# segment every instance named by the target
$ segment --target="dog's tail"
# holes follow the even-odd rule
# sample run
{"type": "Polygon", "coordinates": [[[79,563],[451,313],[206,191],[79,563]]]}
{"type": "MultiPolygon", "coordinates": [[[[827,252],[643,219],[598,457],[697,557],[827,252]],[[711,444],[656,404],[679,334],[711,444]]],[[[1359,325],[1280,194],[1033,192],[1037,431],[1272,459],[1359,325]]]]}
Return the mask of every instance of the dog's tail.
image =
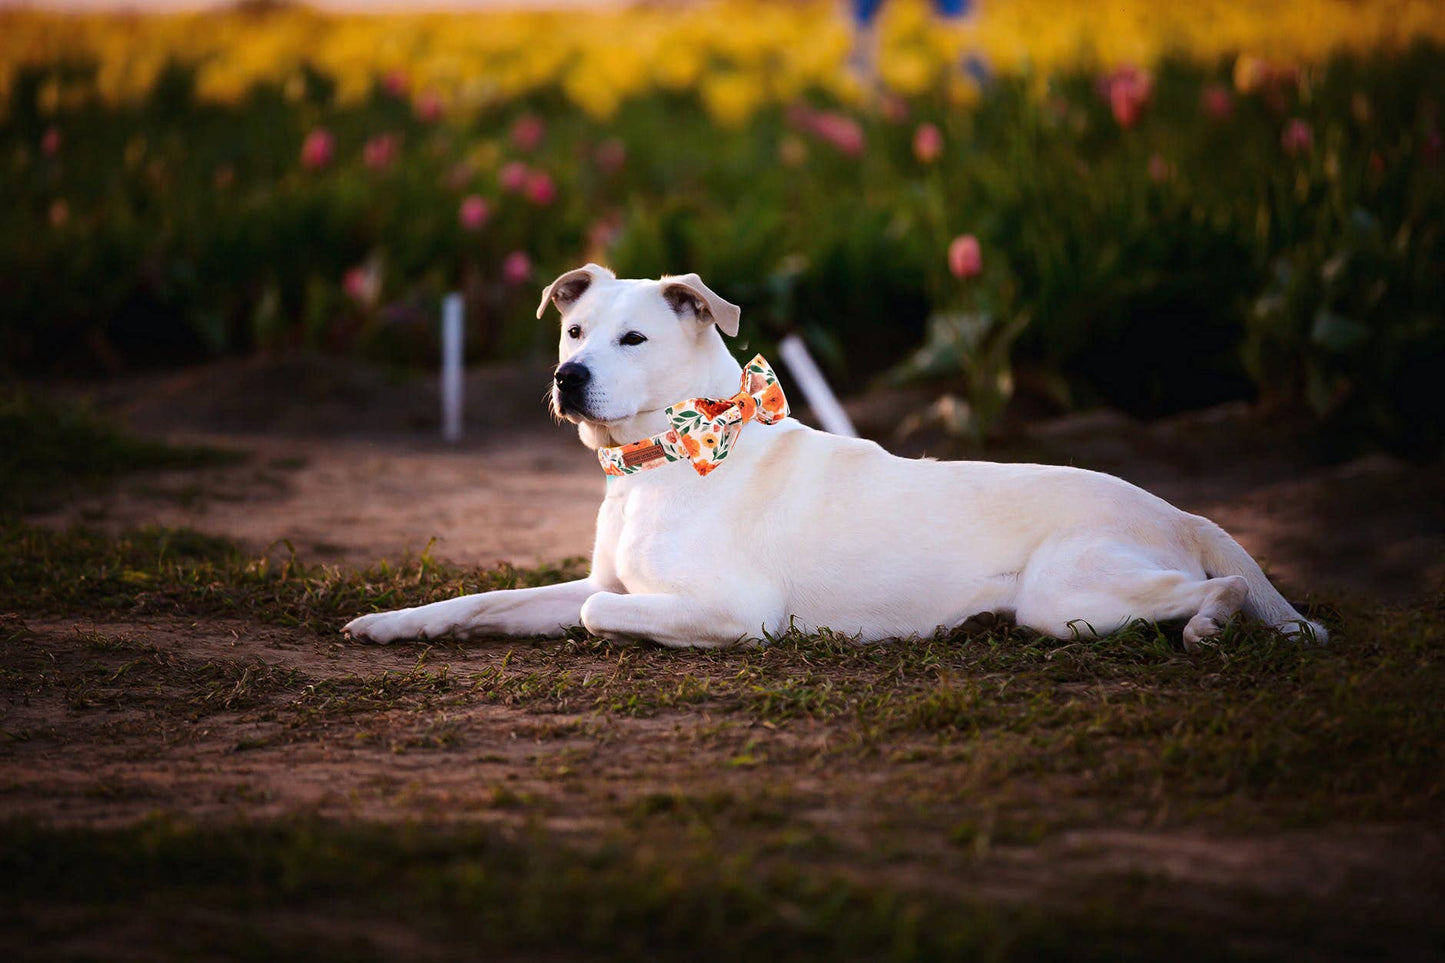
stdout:
{"type": "Polygon", "coordinates": [[[1196,531],[1201,560],[1209,577],[1238,576],[1245,578],[1248,588],[1248,596],[1243,608],[1245,614],[1265,623],[1286,634],[1303,636],[1304,640],[1322,644],[1328,641],[1328,631],[1319,623],[1305,619],[1275,588],[1260,567],[1238,542],[1216,524],[1196,515],[1196,531]]]}

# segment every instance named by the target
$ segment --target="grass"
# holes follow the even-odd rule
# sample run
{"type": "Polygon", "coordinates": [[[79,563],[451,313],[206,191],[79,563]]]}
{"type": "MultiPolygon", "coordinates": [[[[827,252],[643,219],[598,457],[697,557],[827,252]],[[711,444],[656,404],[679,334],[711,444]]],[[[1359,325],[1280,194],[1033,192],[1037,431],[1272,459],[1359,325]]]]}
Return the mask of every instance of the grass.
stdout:
{"type": "Polygon", "coordinates": [[[429,952],[551,953],[566,945],[568,957],[626,959],[762,958],[784,960],[862,956],[903,960],[948,958],[1148,958],[1173,946],[1172,956],[1204,959],[1221,950],[1223,939],[1184,943],[1168,920],[1124,924],[1105,909],[1087,906],[1052,912],[1034,908],[1001,909],[984,903],[867,884],[699,846],[680,859],[615,838],[583,851],[532,836],[513,838],[480,829],[346,827],[303,820],[242,827],[221,828],[157,822],[115,832],[61,831],[11,825],[0,864],[0,885],[12,926],[21,913],[52,901],[85,907],[63,935],[27,925],[32,949],[88,929],[104,931],[123,910],[127,928],[144,932],[172,952],[197,948],[198,905],[231,909],[226,927],[205,940],[224,957],[287,950],[283,929],[267,922],[270,915],[323,907],[335,922],[318,935],[324,957],[384,958],[378,947],[364,953],[342,936],[379,917],[408,924],[429,952]]]}
{"type": "MultiPolygon", "coordinates": [[[[1207,653],[1184,655],[1177,627],[1138,623],[1108,639],[1069,642],[1039,637],[1008,626],[863,647],[833,633],[786,633],[757,648],[723,652],[676,652],[613,645],[578,632],[563,641],[509,643],[481,668],[451,665],[467,648],[453,641],[416,650],[408,669],[317,677],[254,660],[191,661],[126,639],[92,638],[85,659],[66,662],[42,653],[8,660],[17,683],[32,669],[71,692],[73,705],[132,697],[149,682],[165,685],[172,710],[192,716],[256,703],[252,690],[288,693],[285,711],[339,718],[399,707],[435,710],[484,702],[534,713],[645,719],[690,712],[771,727],[825,727],[831,755],[866,757],[900,744],[967,756],[978,786],[1025,778],[1047,782],[1089,772],[1094,792],[1150,813],[1204,812],[1235,824],[1266,818],[1305,823],[1438,813],[1445,781],[1445,721],[1435,709],[1445,695],[1445,599],[1410,609],[1312,609],[1332,624],[1337,636],[1329,647],[1305,647],[1257,625],[1235,624],[1207,653]]],[[[142,615],[239,616],[299,630],[307,637],[335,640],[339,626],[360,611],[428,602],[462,593],[553,582],[580,574],[581,560],[554,568],[467,570],[423,557],[359,571],[302,563],[289,553],[250,559],[224,540],[157,528],[117,539],[13,524],[0,531],[0,609],[18,616],[53,614],[121,619],[142,615]]],[[[769,753],[738,753],[739,765],[766,764],[769,753]]],[[[23,629],[10,628],[12,647],[23,639],[23,629]]]]}
{"type": "Polygon", "coordinates": [[[148,528],[114,538],[81,528],[63,532],[22,524],[0,525],[0,607],[50,611],[106,611],[131,613],[182,610],[198,614],[243,614],[316,632],[333,632],[341,620],[369,610],[418,604],[470,592],[537,585],[578,577],[585,571],[583,559],[568,560],[555,567],[520,570],[505,566],[477,572],[441,563],[425,553],[402,569],[383,561],[361,572],[300,562],[287,543],[276,543],[268,553],[255,557],[245,555],[230,541],[182,529],[148,528]]]}
{"type": "MultiPolygon", "coordinates": [[[[76,956],[74,940],[140,937],[161,955],[276,956],[315,946],[323,957],[510,955],[924,959],[943,955],[1013,959],[1379,951],[1416,951],[1442,934],[1418,917],[1352,913],[1328,899],[1288,900],[1244,887],[1173,882],[1118,867],[1083,875],[1064,864],[1029,879],[1030,899],[1001,899],[987,888],[1035,858],[1050,865],[1071,833],[1122,831],[1272,839],[1291,831],[1332,836],[1363,824],[1411,830],[1439,823],[1445,791],[1445,597],[1398,609],[1341,602],[1308,607],[1333,630],[1329,647],[1304,647],[1256,626],[1235,625],[1207,652],[1184,654],[1177,626],[1135,625],[1107,640],[1042,639],[1001,623],[867,647],[835,634],[787,632],[754,649],[691,652],[614,645],[577,632],[566,639],[449,641],[351,651],[339,644],[338,626],[361,611],[577,576],[581,562],[530,570],[456,568],[426,555],[361,571],[301,563],[283,544],[256,558],[219,539],[159,528],[113,537],[11,523],[0,524],[0,690],[9,706],[50,702],[90,739],[129,738],[134,752],[239,720],[245,730],[229,750],[245,772],[282,760],[328,758],[339,746],[408,757],[411,775],[394,792],[417,801],[400,823],[276,813],[275,788],[247,780],[226,790],[227,819],[193,822],[160,791],[127,777],[97,774],[85,801],[172,815],[104,830],[10,821],[0,858],[0,929],[42,956],[76,956]],[[209,618],[260,625],[305,657],[298,664],[243,648],[233,656],[157,642],[144,625],[203,626],[209,618]],[[472,797],[429,797],[417,773],[506,772],[472,797]],[[56,616],[90,627],[56,630],[56,616]]],[[[57,751],[53,733],[0,720],[0,763],[9,753],[57,751]]]]}
{"type": "Polygon", "coordinates": [[[241,455],[208,447],[172,445],[133,437],[102,417],[87,405],[47,399],[22,391],[0,391],[0,518],[50,508],[83,488],[133,471],[172,468],[193,468],[235,462],[241,455]]]}

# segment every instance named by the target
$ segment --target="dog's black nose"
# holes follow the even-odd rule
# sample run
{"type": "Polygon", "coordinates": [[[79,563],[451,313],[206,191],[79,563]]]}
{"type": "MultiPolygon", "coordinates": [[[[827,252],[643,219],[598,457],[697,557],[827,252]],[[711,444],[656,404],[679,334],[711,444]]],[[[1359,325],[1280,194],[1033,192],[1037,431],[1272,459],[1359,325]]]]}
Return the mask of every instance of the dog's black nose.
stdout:
{"type": "Polygon", "coordinates": [[[557,368],[555,374],[555,384],[565,393],[575,392],[586,386],[590,379],[590,371],[586,366],[568,361],[557,368]]]}

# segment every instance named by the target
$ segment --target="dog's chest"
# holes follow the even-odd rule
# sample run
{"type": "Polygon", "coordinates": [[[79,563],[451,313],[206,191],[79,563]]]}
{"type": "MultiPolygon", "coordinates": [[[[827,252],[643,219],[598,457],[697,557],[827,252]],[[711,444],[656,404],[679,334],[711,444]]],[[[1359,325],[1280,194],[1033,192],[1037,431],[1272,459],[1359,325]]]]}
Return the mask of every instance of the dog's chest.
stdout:
{"type": "Polygon", "coordinates": [[[721,485],[704,489],[685,476],[665,485],[638,485],[625,492],[610,493],[599,515],[598,552],[610,552],[611,567],[629,593],[673,592],[713,564],[726,541],[717,530],[722,519],[728,516],[721,485]]]}

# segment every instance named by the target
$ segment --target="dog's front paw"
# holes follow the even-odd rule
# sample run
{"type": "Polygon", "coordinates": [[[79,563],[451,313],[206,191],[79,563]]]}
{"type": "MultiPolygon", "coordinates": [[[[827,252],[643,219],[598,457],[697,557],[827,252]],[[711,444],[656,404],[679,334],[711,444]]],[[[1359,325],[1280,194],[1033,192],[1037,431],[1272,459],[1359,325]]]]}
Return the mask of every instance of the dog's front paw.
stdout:
{"type": "Polygon", "coordinates": [[[388,644],[401,640],[415,638],[418,633],[410,618],[410,613],[405,611],[368,614],[357,618],[348,623],[342,630],[345,636],[356,642],[376,644],[388,644]]]}

